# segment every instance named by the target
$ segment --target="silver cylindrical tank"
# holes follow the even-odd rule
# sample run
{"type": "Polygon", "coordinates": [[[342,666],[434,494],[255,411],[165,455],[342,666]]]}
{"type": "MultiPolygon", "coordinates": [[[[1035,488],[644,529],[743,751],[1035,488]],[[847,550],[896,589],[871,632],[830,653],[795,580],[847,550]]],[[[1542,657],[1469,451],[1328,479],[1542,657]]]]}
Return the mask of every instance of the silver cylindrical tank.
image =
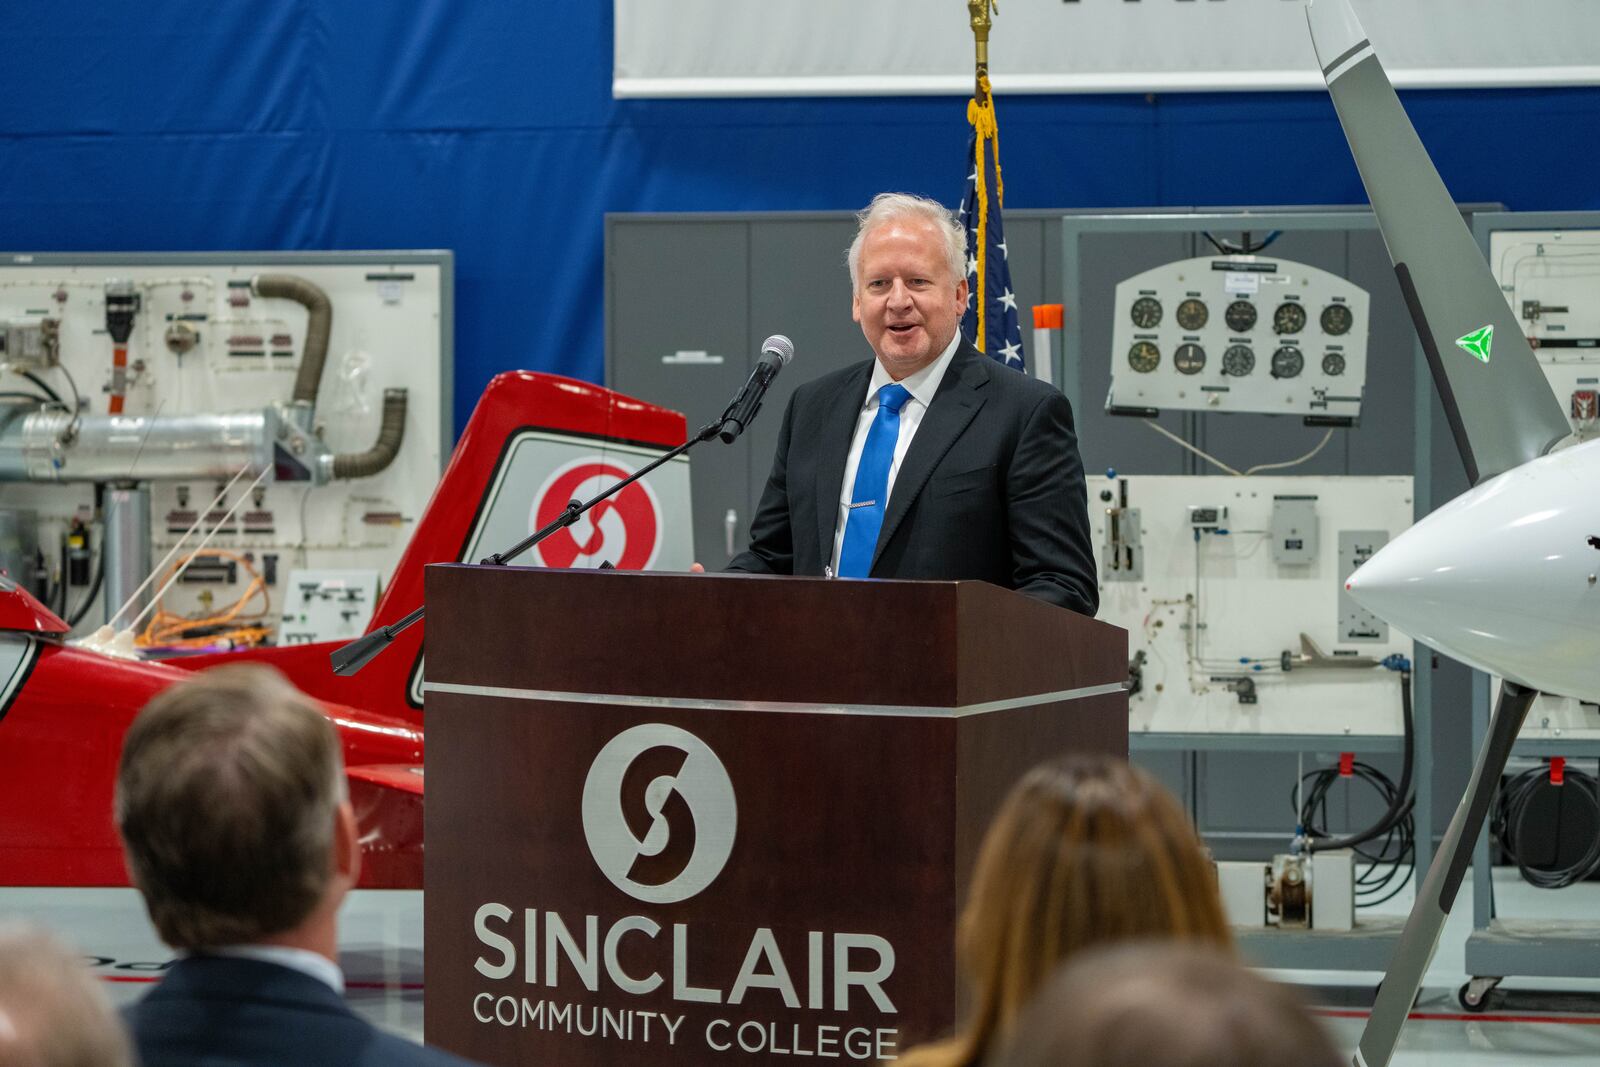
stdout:
{"type": "Polygon", "coordinates": [[[81,415],[74,422],[72,414],[56,411],[39,411],[7,421],[0,429],[0,481],[81,482],[229,477],[242,468],[263,469],[272,463],[277,421],[270,410],[224,414],[157,416],[81,415]]]}
{"type": "MultiPolygon", "coordinates": [[[[129,486],[111,486],[105,491],[103,499],[104,537],[102,549],[104,553],[104,621],[110,622],[112,617],[148,577],[152,565],[151,532],[151,493],[148,484],[129,486]]],[[[149,600],[152,590],[147,588],[139,597],[139,601],[122,614],[122,624],[127,625],[137,617],[149,600]]]]}

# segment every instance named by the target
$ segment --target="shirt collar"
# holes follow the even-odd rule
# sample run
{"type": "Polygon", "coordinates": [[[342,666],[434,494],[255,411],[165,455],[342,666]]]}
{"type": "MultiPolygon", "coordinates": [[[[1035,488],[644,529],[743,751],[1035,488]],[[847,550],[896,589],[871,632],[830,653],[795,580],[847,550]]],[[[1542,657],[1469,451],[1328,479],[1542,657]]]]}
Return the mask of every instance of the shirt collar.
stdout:
{"type": "MultiPolygon", "coordinates": [[[[937,392],[947,369],[963,337],[958,328],[943,353],[934,361],[898,382],[907,389],[911,397],[927,408],[937,392]]],[[[864,407],[875,407],[878,393],[883,386],[893,381],[883,364],[875,358],[864,407]]]]}
{"type": "Polygon", "coordinates": [[[321,981],[342,995],[345,988],[344,978],[338,965],[321,954],[303,949],[281,946],[244,944],[209,948],[193,955],[205,955],[252,959],[279,965],[295,970],[321,981]]]}

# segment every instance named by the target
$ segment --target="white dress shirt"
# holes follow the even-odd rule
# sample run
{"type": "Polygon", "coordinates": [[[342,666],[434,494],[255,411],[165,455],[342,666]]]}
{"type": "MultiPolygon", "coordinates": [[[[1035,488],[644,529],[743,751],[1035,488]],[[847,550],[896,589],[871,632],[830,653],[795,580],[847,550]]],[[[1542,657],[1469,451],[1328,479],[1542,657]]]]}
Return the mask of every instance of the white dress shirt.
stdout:
{"type": "Polygon", "coordinates": [[[298,971],[323,982],[342,995],[345,990],[344,978],[338,965],[321,954],[307,950],[282,946],[244,944],[208,949],[199,955],[206,955],[253,959],[276,964],[298,971]]]}
{"type": "MultiPolygon", "coordinates": [[[[886,495],[890,500],[898,471],[921,421],[939,388],[945,373],[961,340],[959,329],[940,356],[927,366],[899,381],[911,395],[899,412],[899,432],[888,475],[886,495]]],[[[857,471],[868,433],[876,416],[879,390],[893,380],[880,362],[875,360],[865,399],[858,417],[839,492],[838,512],[831,556],[827,573],[830,577],[836,574],[857,471]]]]}

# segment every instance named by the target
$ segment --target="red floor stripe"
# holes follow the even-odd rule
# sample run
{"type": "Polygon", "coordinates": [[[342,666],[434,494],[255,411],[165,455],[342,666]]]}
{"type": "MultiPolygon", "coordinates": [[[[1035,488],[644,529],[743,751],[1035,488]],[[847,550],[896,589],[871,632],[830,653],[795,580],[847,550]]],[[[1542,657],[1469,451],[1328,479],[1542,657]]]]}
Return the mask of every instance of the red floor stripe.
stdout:
{"type": "MultiPolygon", "coordinates": [[[[418,982],[387,983],[383,982],[346,982],[346,989],[361,990],[381,990],[420,991],[424,989],[424,983],[418,982]]],[[[100,980],[109,982],[130,983],[143,983],[152,984],[161,981],[160,976],[108,975],[99,975],[100,980]]]]}
{"type": "MultiPolygon", "coordinates": [[[[1576,1015],[1526,1015],[1495,1013],[1471,1013],[1413,1012],[1408,1015],[1408,1020],[1432,1021],[1483,1021],[1487,1022],[1593,1026],[1600,1025],[1600,1016],[1576,1015]]],[[[1312,1014],[1332,1018],[1368,1018],[1372,1012],[1366,1010],[1344,1009],[1313,1009],[1312,1014]]]]}

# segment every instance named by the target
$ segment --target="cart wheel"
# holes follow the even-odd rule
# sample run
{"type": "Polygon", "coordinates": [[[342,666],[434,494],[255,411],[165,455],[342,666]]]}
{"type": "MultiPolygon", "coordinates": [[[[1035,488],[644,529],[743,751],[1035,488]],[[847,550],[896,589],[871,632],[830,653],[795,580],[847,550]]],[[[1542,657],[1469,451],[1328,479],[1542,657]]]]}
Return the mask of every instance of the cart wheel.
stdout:
{"type": "Polygon", "coordinates": [[[1500,979],[1496,977],[1492,978],[1475,977],[1470,979],[1458,989],[1458,1000],[1463,1009],[1472,1013],[1481,1013],[1488,1009],[1488,995],[1498,984],[1500,979]]]}

